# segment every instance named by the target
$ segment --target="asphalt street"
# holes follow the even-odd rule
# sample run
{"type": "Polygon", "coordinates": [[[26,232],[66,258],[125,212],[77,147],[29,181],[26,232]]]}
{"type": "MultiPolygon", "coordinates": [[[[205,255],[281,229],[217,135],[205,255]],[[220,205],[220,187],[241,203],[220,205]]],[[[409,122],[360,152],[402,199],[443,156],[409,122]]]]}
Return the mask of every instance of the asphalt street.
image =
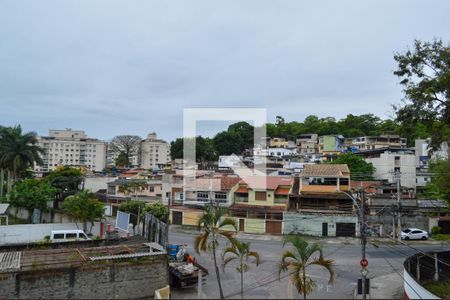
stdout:
{"type": "MultiPolygon", "coordinates": [[[[333,299],[338,298],[353,299],[357,281],[360,276],[360,269],[361,247],[358,239],[335,239],[331,238],[323,239],[316,238],[311,240],[323,245],[325,258],[334,259],[336,277],[333,284],[328,284],[328,273],[324,268],[314,267],[309,270],[309,276],[316,282],[317,288],[309,297],[316,299],[333,299]]],[[[287,299],[299,299],[303,297],[297,293],[291,284],[287,273],[281,275],[280,280],[278,274],[278,265],[281,253],[285,250],[279,237],[263,236],[264,240],[248,238],[251,243],[251,249],[258,252],[261,257],[261,264],[257,267],[250,262],[250,270],[244,276],[244,298],[287,299]]],[[[402,298],[403,288],[403,263],[406,257],[417,252],[406,246],[398,245],[388,242],[380,242],[378,249],[371,244],[367,244],[366,257],[369,262],[368,268],[369,272],[368,278],[371,278],[371,298],[402,298]]],[[[205,253],[197,254],[193,249],[194,233],[175,232],[171,231],[169,237],[170,243],[187,244],[189,253],[196,257],[199,263],[208,269],[209,273],[206,283],[203,287],[203,298],[219,298],[219,293],[211,254],[205,253]]],[[[240,277],[235,269],[236,265],[230,264],[223,273],[221,269],[221,279],[225,298],[240,298],[240,277]]],[[[172,298],[197,298],[197,288],[172,291],[172,298]]],[[[442,250],[444,246],[440,245],[427,245],[419,241],[413,245],[423,251],[442,250]]],[[[223,239],[219,244],[220,252],[226,244],[223,239]]]]}

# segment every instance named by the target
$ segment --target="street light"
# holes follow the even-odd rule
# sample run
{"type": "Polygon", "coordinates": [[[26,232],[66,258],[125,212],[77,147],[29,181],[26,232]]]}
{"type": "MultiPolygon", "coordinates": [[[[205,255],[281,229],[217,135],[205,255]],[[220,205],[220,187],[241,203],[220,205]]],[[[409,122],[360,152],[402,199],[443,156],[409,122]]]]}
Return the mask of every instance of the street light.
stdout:
{"type": "MultiPolygon", "coordinates": [[[[354,205],[356,206],[359,213],[360,232],[361,244],[361,262],[366,261],[367,263],[366,256],[366,227],[365,220],[364,203],[365,205],[364,196],[364,190],[361,186],[358,190],[360,194],[361,200],[361,205],[359,206],[354,196],[344,191],[341,191],[352,200],[354,205]]],[[[365,266],[361,263],[362,287],[362,299],[366,300],[366,278],[368,271],[365,266]]]]}

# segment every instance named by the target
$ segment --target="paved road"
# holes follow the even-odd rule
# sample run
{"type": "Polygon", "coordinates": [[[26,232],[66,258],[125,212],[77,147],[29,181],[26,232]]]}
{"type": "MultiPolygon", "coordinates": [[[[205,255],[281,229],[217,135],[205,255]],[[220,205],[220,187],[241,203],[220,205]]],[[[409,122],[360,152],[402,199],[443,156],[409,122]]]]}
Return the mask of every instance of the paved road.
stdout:
{"type": "MultiPolygon", "coordinates": [[[[325,257],[334,259],[336,276],[334,284],[328,285],[327,271],[319,268],[312,268],[309,273],[317,285],[316,291],[308,298],[322,299],[339,298],[352,299],[357,280],[360,276],[360,269],[359,262],[361,255],[361,248],[356,239],[313,239],[323,245],[325,257]]],[[[244,275],[244,298],[289,299],[297,299],[302,298],[293,288],[285,274],[278,280],[278,266],[280,254],[284,251],[278,237],[264,237],[268,240],[245,240],[251,242],[251,248],[259,253],[261,257],[261,264],[257,267],[251,263],[251,270],[244,275]]],[[[371,288],[372,298],[402,298],[403,288],[403,268],[402,264],[405,258],[415,253],[414,250],[405,246],[383,243],[377,248],[372,245],[367,246],[366,256],[369,262],[369,278],[371,278],[371,288]]],[[[195,253],[192,247],[195,234],[189,233],[183,233],[171,231],[169,238],[170,243],[188,244],[188,252],[193,254],[201,264],[207,268],[210,274],[205,285],[203,287],[203,298],[218,298],[219,294],[211,255],[203,253],[199,255],[195,253]]],[[[221,276],[224,293],[226,298],[240,298],[240,278],[235,270],[235,265],[229,265],[226,270],[221,276]]],[[[173,298],[197,298],[197,288],[183,290],[176,290],[172,292],[173,298]]],[[[442,246],[434,245],[414,244],[423,251],[442,250],[442,246]]],[[[225,240],[219,244],[220,250],[225,244],[225,240]]]]}

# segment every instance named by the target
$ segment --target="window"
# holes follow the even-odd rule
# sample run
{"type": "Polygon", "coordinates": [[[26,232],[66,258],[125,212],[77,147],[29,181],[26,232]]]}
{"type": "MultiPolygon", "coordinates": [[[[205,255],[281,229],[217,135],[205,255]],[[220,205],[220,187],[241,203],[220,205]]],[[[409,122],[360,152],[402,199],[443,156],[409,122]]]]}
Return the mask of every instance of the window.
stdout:
{"type": "Polygon", "coordinates": [[[75,239],[77,238],[77,234],[75,233],[67,233],[66,235],[66,239],[75,239]]]}
{"type": "Polygon", "coordinates": [[[197,195],[198,201],[208,201],[209,197],[209,196],[208,192],[200,191],[196,193],[198,194],[197,195]]]}
{"type": "Polygon", "coordinates": [[[227,201],[227,194],[224,192],[216,192],[215,195],[215,199],[217,202],[224,203],[227,201]]]}
{"type": "Polygon", "coordinates": [[[64,234],[54,234],[53,239],[64,239],[64,234]]]}
{"type": "Polygon", "coordinates": [[[248,193],[235,193],[235,202],[248,202],[248,193]]]}
{"type": "Polygon", "coordinates": [[[257,200],[266,201],[267,197],[267,193],[265,192],[255,192],[255,200],[257,200]]]}
{"type": "Polygon", "coordinates": [[[149,186],[149,192],[154,192],[154,186],[149,186]]]}

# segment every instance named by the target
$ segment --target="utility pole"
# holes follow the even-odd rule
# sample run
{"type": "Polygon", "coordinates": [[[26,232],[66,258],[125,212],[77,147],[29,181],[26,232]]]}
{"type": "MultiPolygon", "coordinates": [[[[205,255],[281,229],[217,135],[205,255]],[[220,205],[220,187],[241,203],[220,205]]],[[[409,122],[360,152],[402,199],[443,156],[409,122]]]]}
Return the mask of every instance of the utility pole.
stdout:
{"type": "Polygon", "coordinates": [[[401,217],[400,206],[401,208],[400,199],[400,188],[401,190],[400,183],[400,171],[396,171],[395,174],[396,179],[397,183],[397,231],[397,238],[400,242],[401,240],[401,217]]]}
{"type": "Polygon", "coordinates": [[[361,222],[360,226],[361,244],[361,264],[362,268],[361,272],[362,276],[362,300],[366,300],[366,277],[368,272],[365,267],[365,266],[362,265],[363,261],[366,261],[366,245],[367,241],[366,236],[367,230],[366,232],[365,210],[365,198],[364,189],[361,188],[359,192],[361,201],[360,212],[360,218],[361,222]]]}

